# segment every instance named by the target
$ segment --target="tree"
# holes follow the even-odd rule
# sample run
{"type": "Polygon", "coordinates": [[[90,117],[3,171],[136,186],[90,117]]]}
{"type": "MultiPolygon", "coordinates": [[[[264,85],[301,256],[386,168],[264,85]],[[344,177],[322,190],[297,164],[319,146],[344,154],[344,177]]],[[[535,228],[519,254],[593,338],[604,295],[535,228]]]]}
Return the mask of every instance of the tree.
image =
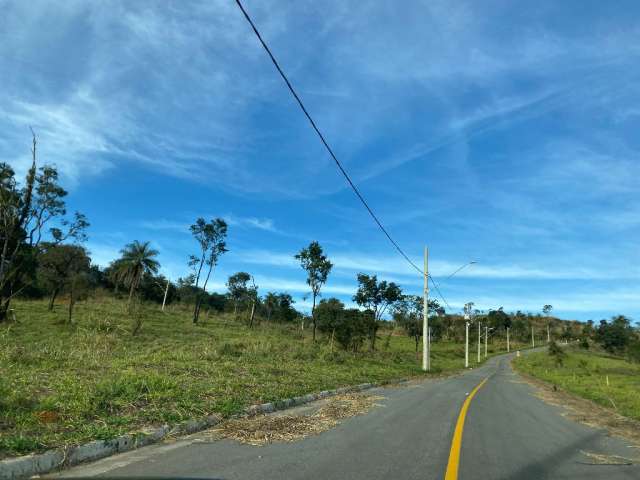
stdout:
{"type": "Polygon", "coordinates": [[[16,181],[14,171],[7,163],[0,163],[0,323],[6,320],[11,300],[28,285],[27,277],[34,274],[41,241],[46,235],[54,243],[60,243],[68,239],[85,239],[84,231],[89,225],[84,215],[76,212],[74,219],[70,221],[65,218],[66,212],[64,198],[68,193],[58,184],[58,172],[54,167],[46,166],[38,168],[36,151],[37,141],[33,133],[31,150],[32,161],[23,186],[16,181]],[[54,225],[47,230],[46,226],[54,225]]]}
{"type": "Polygon", "coordinates": [[[333,341],[335,337],[336,330],[341,326],[342,317],[344,310],[344,304],[339,300],[335,298],[331,298],[329,299],[322,299],[317,306],[316,315],[318,328],[321,332],[326,333],[331,335],[331,347],[333,347],[333,341]]]}
{"type": "Polygon", "coordinates": [[[597,339],[604,349],[611,353],[620,353],[625,350],[634,337],[633,329],[629,319],[622,315],[620,315],[612,318],[610,322],[601,319],[597,332],[597,339]]]}
{"type": "Polygon", "coordinates": [[[127,306],[130,311],[132,298],[144,274],[156,274],[159,268],[159,263],[155,258],[158,254],[157,250],[151,248],[150,242],[142,242],[136,241],[126,245],[120,252],[122,256],[117,263],[118,267],[118,275],[122,280],[125,285],[129,287],[129,294],[127,306]]]}
{"type": "Polygon", "coordinates": [[[423,333],[422,317],[423,299],[421,296],[411,295],[405,295],[400,301],[396,303],[393,314],[395,320],[401,327],[409,337],[413,338],[415,342],[415,350],[417,355],[419,348],[419,343],[423,333]]]}
{"type": "Polygon", "coordinates": [[[364,308],[373,312],[375,321],[371,324],[371,330],[369,334],[371,345],[371,350],[375,350],[375,342],[378,328],[381,320],[388,307],[401,299],[402,295],[401,288],[393,282],[388,283],[385,281],[378,282],[376,275],[369,276],[369,275],[362,273],[357,274],[358,289],[353,299],[357,304],[364,308]]]}
{"type": "Polygon", "coordinates": [[[229,297],[232,299],[234,307],[234,317],[237,317],[238,304],[249,296],[249,288],[247,285],[252,276],[246,272],[238,272],[228,277],[227,286],[229,293],[229,297]]]}
{"type": "Polygon", "coordinates": [[[90,261],[86,251],[83,247],[76,245],[67,245],[65,244],[57,245],[53,243],[43,243],[39,262],[38,275],[39,281],[43,283],[49,293],[49,300],[48,309],[52,310],[56,299],[58,295],[65,287],[73,276],[81,272],[88,273],[89,269],[90,261]]]}
{"type": "Polygon", "coordinates": [[[329,274],[333,266],[332,264],[324,254],[321,245],[316,241],[312,241],[308,247],[301,250],[295,257],[300,262],[301,266],[307,273],[307,284],[311,287],[312,301],[312,308],[311,312],[313,328],[312,329],[312,336],[314,343],[316,339],[316,323],[315,314],[316,299],[320,294],[322,285],[326,283],[329,274]]]}
{"type": "Polygon", "coordinates": [[[505,330],[511,327],[512,321],[510,315],[504,312],[503,307],[501,307],[496,310],[489,310],[486,318],[490,327],[497,329],[505,330]]]}
{"type": "Polygon", "coordinates": [[[78,269],[71,273],[66,283],[66,290],[68,293],[68,323],[72,323],[73,310],[76,303],[79,300],[85,299],[88,295],[91,288],[91,278],[89,274],[89,263],[87,262],[82,265],[77,265],[78,269]]]}
{"type": "MultiPolygon", "coordinates": [[[[193,236],[197,241],[200,247],[200,251],[199,255],[191,255],[189,261],[189,265],[193,268],[195,277],[195,288],[198,289],[202,271],[204,266],[208,266],[208,270],[203,284],[202,291],[206,293],[206,288],[212,271],[218,260],[219,256],[227,252],[225,239],[227,234],[227,225],[225,221],[219,218],[212,220],[208,223],[201,217],[196,220],[196,223],[190,226],[190,230],[193,236]]],[[[202,293],[198,292],[194,308],[193,319],[194,324],[198,322],[199,315],[202,299],[202,293]]]]}
{"type": "Polygon", "coordinates": [[[253,278],[251,276],[252,286],[248,288],[247,295],[251,301],[251,305],[249,321],[249,328],[253,328],[254,319],[257,305],[260,299],[258,295],[258,289],[253,278]]]}
{"type": "Polygon", "coordinates": [[[547,319],[547,342],[550,342],[551,338],[551,328],[553,321],[553,320],[550,316],[551,312],[553,309],[552,305],[548,304],[544,305],[542,311],[544,315],[547,319]]]}
{"type": "MultiPolygon", "coordinates": [[[[419,343],[423,333],[423,308],[424,302],[422,296],[414,295],[402,295],[402,298],[394,304],[393,319],[405,332],[410,337],[414,339],[415,343],[415,350],[418,354],[419,343]]],[[[444,310],[435,299],[428,299],[428,310],[430,322],[432,326],[432,332],[436,338],[443,334],[442,329],[445,327],[440,323],[433,321],[445,314],[444,310]],[[436,317],[431,315],[435,313],[436,317]]]]}
{"type": "Polygon", "coordinates": [[[280,321],[285,322],[292,322],[300,317],[300,313],[296,311],[294,307],[293,308],[294,301],[290,294],[280,293],[277,298],[277,316],[280,321]]]}
{"type": "Polygon", "coordinates": [[[276,293],[272,292],[268,292],[263,301],[267,319],[267,321],[271,321],[271,317],[278,304],[278,297],[276,293]]]}

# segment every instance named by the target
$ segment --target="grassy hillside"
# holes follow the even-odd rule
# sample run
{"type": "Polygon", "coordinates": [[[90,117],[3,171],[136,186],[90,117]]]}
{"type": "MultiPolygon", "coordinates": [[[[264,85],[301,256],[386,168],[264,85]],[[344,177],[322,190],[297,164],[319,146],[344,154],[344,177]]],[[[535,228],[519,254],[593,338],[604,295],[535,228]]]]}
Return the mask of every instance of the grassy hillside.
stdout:
{"type": "MultiPolygon", "coordinates": [[[[136,316],[144,322],[138,336],[131,336],[131,320],[122,302],[106,299],[77,304],[76,325],[65,325],[66,311],[63,305],[48,313],[45,301],[19,302],[15,305],[19,322],[0,326],[0,456],[14,455],[97,438],[108,438],[147,425],[175,422],[212,413],[233,414],[249,404],[275,400],[330,388],[366,382],[374,382],[421,374],[413,340],[405,336],[393,335],[386,347],[386,334],[381,335],[378,351],[355,354],[331,348],[325,339],[313,345],[308,334],[294,325],[261,324],[252,329],[228,316],[209,318],[203,315],[201,325],[193,326],[189,310],[171,307],[163,314],[156,305],[142,305],[136,316]]],[[[463,345],[433,344],[433,373],[460,370],[463,360],[463,345]]]]}
{"type": "Polygon", "coordinates": [[[640,420],[640,364],[630,363],[622,359],[613,357],[600,353],[573,350],[569,350],[562,366],[556,367],[554,359],[545,352],[539,352],[520,357],[513,361],[516,369],[556,385],[569,392],[594,401],[604,406],[615,410],[622,415],[640,420]],[[610,382],[607,386],[607,377],[610,382]]]}

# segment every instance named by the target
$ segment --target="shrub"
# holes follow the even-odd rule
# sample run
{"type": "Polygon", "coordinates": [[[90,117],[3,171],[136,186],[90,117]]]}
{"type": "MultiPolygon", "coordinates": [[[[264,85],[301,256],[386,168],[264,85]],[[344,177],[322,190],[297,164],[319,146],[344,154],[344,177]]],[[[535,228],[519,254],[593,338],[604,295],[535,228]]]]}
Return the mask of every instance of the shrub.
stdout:
{"type": "Polygon", "coordinates": [[[636,340],[629,344],[627,351],[627,354],[629,361],[633,362],[640,363],[640,340],[636,340]]]}
{"type": "Polygon", "coordinates": [[[556,366],[562,366],[566,355],[565,351],[553,340],[549,343],[548,350],[549,355],[553,357],[555,362],[556,366]]]}
{"type": "Polygon", "coordinates": [[[585,336],[583,337],[582,337],[579,344],[580,348],[587,350],[590,348],[589,342],[586,336],[585,336]]]}

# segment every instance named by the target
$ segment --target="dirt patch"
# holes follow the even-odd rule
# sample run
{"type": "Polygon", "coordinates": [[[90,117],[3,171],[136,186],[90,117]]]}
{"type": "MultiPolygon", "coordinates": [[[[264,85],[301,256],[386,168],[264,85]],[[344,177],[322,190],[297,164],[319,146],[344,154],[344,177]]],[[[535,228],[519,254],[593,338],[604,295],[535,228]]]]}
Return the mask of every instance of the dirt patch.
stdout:
{"type": "Polygon", "coordinates": [[[566,409],[563,415],[570,419],[595,428],[601,428],[607,430],[610,435],[618,436],[640,445],[640,421],[628,418],[588,400],[569,393],[551,384],[523,373],[519,372],[520,376],[529,384],[535,387],[537,396],[547,403],[566,409]]]}
{"type": "Polygon", "coordinates": [[[275,442],[292,442],[311,435],[315,435],[333,428],[346,418],[363,414],[380,404],[376,402],[385,398],[380,396],[360,394],[346,394],[331,398],[311,414],[289,415],[264,415],[255,417],[234,419],[225,422],[215,429],[210,431],[210,436],[218,438],[229,438],[247,444],[259,446],[275,442]]]}

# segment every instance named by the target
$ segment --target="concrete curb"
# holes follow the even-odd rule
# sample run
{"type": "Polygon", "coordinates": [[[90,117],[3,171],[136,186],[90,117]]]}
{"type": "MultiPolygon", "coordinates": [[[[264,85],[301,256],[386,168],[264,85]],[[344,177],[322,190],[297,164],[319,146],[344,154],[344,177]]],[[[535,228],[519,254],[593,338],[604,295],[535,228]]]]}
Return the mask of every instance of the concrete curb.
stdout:
{"type": "MultiPolygon", "coordinates": [[[[18,480],[79,464],[96,460],[156,443],[168,437],[191,434],[211,427],[221,422],[223,418],[217,415],[211,415],[203,418],[184,421],[172,427],[168,425],[145,429],[139,432],[127,434],[108,440],[95,440],[82,445],[50,450],[40,454],[32,454],[0,461],[0,480],[18,480]]],[[[362,391],[386,385],[408,383],[408,378],[377,383],[368,383],[331,390],[326,390],[316,393],[250,406],[244,409],[244,414],[250,416],[271,413],[277,410],[283,410],[326,398],[347,393],[362,391]]]]}

